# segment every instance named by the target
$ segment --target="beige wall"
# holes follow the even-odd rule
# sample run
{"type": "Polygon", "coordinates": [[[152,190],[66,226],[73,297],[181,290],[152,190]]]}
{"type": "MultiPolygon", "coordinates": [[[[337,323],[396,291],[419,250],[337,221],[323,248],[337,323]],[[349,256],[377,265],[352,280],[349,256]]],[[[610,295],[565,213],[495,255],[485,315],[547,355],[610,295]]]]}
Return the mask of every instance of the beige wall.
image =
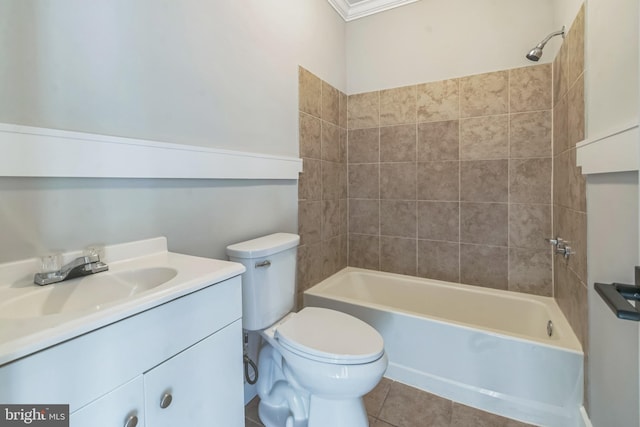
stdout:
{"type": "MultiPolygon", "coordinates": [[[[554,28],[559,29],[563,26],[565,26],[567,30],[571,24],[575,19],[584,2],[583,0],[557,0],[552,3],[554,22],[554,28]]],[[[550,57],[553,58],[559,49],[561,43],[558,43],[558,49],[554,51],[550,57]]]]}
{"type": "MultiPolygon", "coordinates": [[[[0,2],[0,82],[0,122],[38,126],[276,154],[298,155],[298,64],[314,69],[335,87],[346,88],[345,23],[325,0],[285,0],[277,2],[204,2],[196,0],[173,2],[110,0],[60,0],[55,3],[37,0],[8,0],[0,2]]],[[[171,250],[209,257],[226,258],[225,245],[272,232],[297,230],[297,185],[296,181],[79,179],[15,178],[0,177],[0,263],[40,255],[49,251],[79,249],[90,244],[107,244],[165,235],[171,250]]]]}
{"type": "Polygon", "coordinates": [[[544,240],[551,231],[551,64],[540,65],[349,96],[348,183],[349,211],[349,265],[483,286],[552,296],[551,254],[544,240]]]}
{"type": "MultiPolygon", "coordinates": [[[[634,266],[639,265],[638,248],[638,197],[639,191],[637,170],[622,172],[623,168],[617,168],[615,172],[587,175],[588,254],[588,309],[589,321],[588,334],[589,414],[594,426],[640,425],[640,336],[638,323],[617,319],[595,290],[593,283],[634,283],[634,266]]],[[[639,60],[640,50],[640,2],[634,1],[588,0],[585,23],[586,35],[585,70],[586,134],[589,139],[605,136],[638,123],[640,116],[639,60]]],[[[612,172],[613,160],[622,153],[619,142],[605,140],[603,145],[608,148],[597,159],[600,170],[612,172]]],[[[637,146],[637,133],[632,138],[637,146]]]]}
{"type": "Polygon", "coordinates": [[[586,396],[590,418],[594,426],[640,426],[640,375],[639,328],[638,323],[617,318],[600,295],[595,292],[593,283],[634,283],[634,266],[638,265],[639,255],[638,247],[639,231],[639,200],[638,171],[594,174],[587,176],[589,256],[588,271],[589,291],[594,293],[588,296],[589,310],[588,350],[589,358],[587,364],[588,385],[586,396]]]}
{"type": "Polygon", "coordinates": [[[636,1],[622,0],[591,0],[587,2],[588,12],[585,25],[588,34],[586,71],[588,76],[585,81],[587,112],[587,133],[590,138],[604,136],[621,129],[637,124],[640,113],[640,82],[638,78],[640,67],[639,57],[640,53],[640,3],[636,1]]]}
{"type": "Polygon", "coordinates": [[[303,291],[346,266],[347,262],[347,193],[346,172],[347,114],[347,96],[343,93],[305,69],[301,67],[299,71],[299,132],[300,154],[303,159],[303,171],[300,175],[298,197],[299,201],[298,216],[298,226],[301,242],[298,251],[298,303],[301,307],[303,291]]]}
{"type": "MultiPolygon", "coordinates": [[[[423,0],[385,12],[347,23],[347,94],[352,94],[471,75],[526,66],[531,64],[525,59],[525,54],[546,35],[561,28],[553,22],[554,9],[559,0],[423,0]]],[[[550,63],[560,45],[560,40],[554,39],[546,47],[541,63],[550,63]]]]}
{"type": "Polygon", "coordinates": [[[277,2],[238,2],[186,0],[175,2],[112,0],[59,0],[54,3],[37,0],[5,0],[0,3],[0,28],[4,29],[0,43],[0,53],[4,59],[0,64],[0,122],[12,123],[248,151],[297,155],[297,68],[299,64],[314,69],[333,85],[344,90],[346,83],[345,48],[345,23],[325,0],[281,0],[277,2]]]}

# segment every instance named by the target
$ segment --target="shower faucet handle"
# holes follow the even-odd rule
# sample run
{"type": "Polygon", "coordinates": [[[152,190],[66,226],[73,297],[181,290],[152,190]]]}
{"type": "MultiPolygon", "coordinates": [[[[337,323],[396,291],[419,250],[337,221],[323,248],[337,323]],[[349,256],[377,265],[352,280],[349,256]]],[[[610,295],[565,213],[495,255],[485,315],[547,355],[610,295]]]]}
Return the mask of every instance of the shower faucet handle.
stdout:
{"type": "Polygon", "coordinates": [[[556,254],[561,254],[565,259],[569,259],[570,255],[576,254],[575,253],[570,246],[566,245],[562,244],[564,245],[558,245],[558,246],[555,251],[556,254]]]}
{"type": "Polygon", "coordinates": [[[554,253],[563,255],[565,259],[568,259],[570,255],[575,254],[575,253],[569,245],[567,245],[571,242],[565,240],[558,236],[555,238],[545,238],[545,241],[549,242],[552,245],[556,247],[554,253]]]}
{"type": "Polygon", "coordinates": [[[554,238],[545,238],[545,241],[549,242],[551,245],[555,246],[562,245],[564,242],[562,238],[558,237],[554,238]]]}

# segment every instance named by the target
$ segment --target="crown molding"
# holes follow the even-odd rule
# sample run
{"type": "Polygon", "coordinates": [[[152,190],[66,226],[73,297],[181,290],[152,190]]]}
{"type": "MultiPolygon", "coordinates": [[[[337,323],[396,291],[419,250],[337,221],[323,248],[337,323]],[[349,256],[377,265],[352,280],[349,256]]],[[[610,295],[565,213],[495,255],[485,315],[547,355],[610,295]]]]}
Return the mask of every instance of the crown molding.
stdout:
{"type": "Polygon", "coordinates": [[[346,22],[353,20],[408,4],[418,1],[419,0],[327,0],[341,16],[346,22]]]}

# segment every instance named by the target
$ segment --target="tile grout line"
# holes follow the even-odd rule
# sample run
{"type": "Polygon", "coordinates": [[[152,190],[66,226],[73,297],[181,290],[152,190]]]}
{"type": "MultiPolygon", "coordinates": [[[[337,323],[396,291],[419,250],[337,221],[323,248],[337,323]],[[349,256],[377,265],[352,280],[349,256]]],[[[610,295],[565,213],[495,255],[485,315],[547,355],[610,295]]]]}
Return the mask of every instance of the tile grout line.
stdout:
{"type": "Polygon", "coordinates": [[[349,196],[349,130],[349,97],[346,93],[344,97],[346,102],[345,111],[346,115],[345,119],[346,135],[347,133],[345,151],[346,149],[345,158],[346,163],[345,168],[345,183],[346,187],[345,191],[346,203],[345,201],[346,217],[345,231],[346,247],[346,265],[349,266],[350,262],[350,247],[351,245],[349,235],[350,218],[349,211],[350,207],[349,196]]]}
{"type": "Polygon", "coordinates": [[[377,91],[378,116],[377,125],[378,160],[377,164],[378,164],[378,222],[378,271],[382,271],[382,249],[381,226],[381,163],[380,165],[381,157],[380,129],[381,127],[381,91],[377,91]]]}
{"type": "MultiPolygon", "coordinates": [[[[551,159],[551,191],[550,200],[551,204],[550,215],[550,222],[551,234],[548,238],[552,239],[554,235],[556,225],[555,222],[555,207],[554,203],[555,197],[554,193],[555,189],[555,173],[556,161],[554,153],[555,153],[556,134],[555,129],[555,115],[556,103],[554,86],[555,88],[555,57],[551,64],[551,85],[550,89],[551,93],[551,145],[550,149],[551,159]]],[[[554,255],[549,249],[551,261],[551,297],[555,299],[556,297],[556,283],[555,276],[556,272],[554,255]]]]}
{"type": "Polygon", "coordinates": [[[507,239],[506,243],[507,247],[507,290],[511,290],[511,269],[510,267],[511,263],[510,230],[511,199],[511,161],[512,163],[511,154],[511,96],[512,74],[512,69],[510,69],[508,73],[507,90],[507,109],[508,113],[507,130],[507,155],[508,159],[507,166],[507,224],[506,223],[507,231],[507,239]]]}
{"type": "Polygon", "coordinates": [[[457,141],[458,147],[458,201],[458,252],[458,269],[457,274],[459,283],[462,283],[462,277],[461,242],[462,215],[461,214],[462,207],[461,198],[461,157],[461,126],[462,120],[461,116],[462,90],[462,83],[461,79],[457,79],[458,91],[458,137],[457,141]]]}
{"type": "MultiPolygon", "coordinates": [[[[324,243],[323,239],[324,217],[324,211],[323,204],[325,196],[324,180],[323,178],[325,174],[324,171],[326,164],[324,158],[324,153],[325,149],[323,141],[324,139],[325,127],[323,117],[323,104],[322,100],[323,90],[323,82],[320,78],[320,92],[319,96],[320,108],[320,125],[321,129],[320,138],[320,156],[321,162],[320,207],[320,246],[320,252],[321,260],[324,256],[324,243]]],[[[322,280],[324,277],[324,263],[322,264],[319,275],[322,280]]]]}
{"type": "Polygon", "coordinates": [[[377,413],[374,417],[377,420],[382,420],[383,422],[387,422],[385,420],[380,418],[380,416],[382,412],[391,390],[391,388],[395,382],[396,381],[390,380],[391,382],[389,385],[389,387],[386,392],[383,400],[377,413]]]}
{"type": "Polygon", "coordinates": [[[415,189],[414,193],[415,197],[415,269],[415,275],[420,277],[420,272],[419,265],[420,267],[419,246],[419,219],[418,196],[418,120],[418,85],[415,85],[415,123],[414,130],[415,128],[414,151],[414,175],[415,189]]]}

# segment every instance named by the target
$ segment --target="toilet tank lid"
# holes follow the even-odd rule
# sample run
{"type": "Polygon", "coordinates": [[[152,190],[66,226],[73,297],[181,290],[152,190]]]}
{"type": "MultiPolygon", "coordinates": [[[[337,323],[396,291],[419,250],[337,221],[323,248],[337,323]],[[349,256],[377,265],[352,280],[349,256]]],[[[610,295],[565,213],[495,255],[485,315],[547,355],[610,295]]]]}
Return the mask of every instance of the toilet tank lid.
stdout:
{"type": "Polygon", "coordinates": [[[227,255],[231,257],[242,258],[258,258],[271,255],[297,246],[299,242],[300,238],[297,234],[285,233],[276,233],[273,234],[234,244],[227,247],[227,255]]]}

